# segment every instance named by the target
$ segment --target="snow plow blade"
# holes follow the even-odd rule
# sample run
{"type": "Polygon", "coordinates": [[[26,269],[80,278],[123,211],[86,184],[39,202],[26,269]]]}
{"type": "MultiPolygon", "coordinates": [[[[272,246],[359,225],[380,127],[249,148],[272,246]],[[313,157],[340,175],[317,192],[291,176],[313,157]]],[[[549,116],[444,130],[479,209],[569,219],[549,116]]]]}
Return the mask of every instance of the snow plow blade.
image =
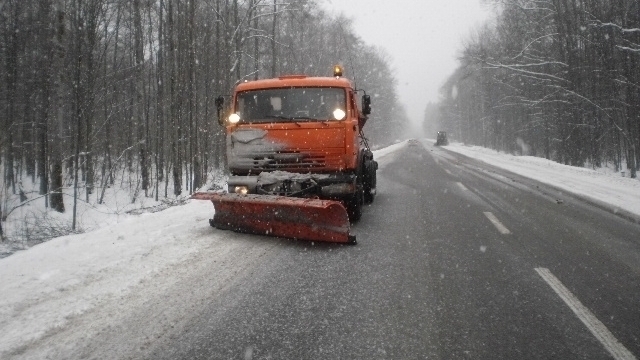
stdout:
{"type": "Polygon", "coordinates": [[[212,201],[215,211],[214,217],[210,221],[211,226],[221,229],[239,232],[314,241],[332,242],[356,244],[355,236],[349,234],[350,225],[346,209],[340,201],[297,198],[280,196],[264,195],[248,195],[212,193],[195,193],[190,198],[195,199],[212,201]]]}

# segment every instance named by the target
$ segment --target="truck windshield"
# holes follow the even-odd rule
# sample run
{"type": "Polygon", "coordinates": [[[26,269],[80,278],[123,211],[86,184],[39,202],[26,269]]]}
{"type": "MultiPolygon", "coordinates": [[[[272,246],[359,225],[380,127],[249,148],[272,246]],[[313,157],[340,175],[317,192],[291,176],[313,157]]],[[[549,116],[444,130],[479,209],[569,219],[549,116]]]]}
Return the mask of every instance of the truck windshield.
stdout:
{"type": "Polygon", "coordinates": [[[241,92],[237,95],[235,112],[240,116],[240,121],[246,123],[283,122],[292,122],[326,120],[342,120],[346,112],[345,90],[341,88],[315,87],[297,87],[293,88],[267,89],[241,92]]]}

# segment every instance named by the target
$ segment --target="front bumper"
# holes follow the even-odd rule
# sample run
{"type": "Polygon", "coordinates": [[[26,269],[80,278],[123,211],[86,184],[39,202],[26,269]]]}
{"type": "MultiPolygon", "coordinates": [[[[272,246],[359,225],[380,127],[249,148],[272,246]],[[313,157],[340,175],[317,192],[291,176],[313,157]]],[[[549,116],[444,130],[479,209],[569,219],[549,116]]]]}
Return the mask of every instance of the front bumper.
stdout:
{"type": "Polygon", "coordinates": [[[273,172],[263,172],[259,175],[239,176],[230,176],[228,182],[228,189],[229,193],[241,193],[303,197],[342,198],[352,195],[356,192],[356,175],[340,173],[332,174],[309,174],[293,173],[282,171],[275,171],[273,172]]]}

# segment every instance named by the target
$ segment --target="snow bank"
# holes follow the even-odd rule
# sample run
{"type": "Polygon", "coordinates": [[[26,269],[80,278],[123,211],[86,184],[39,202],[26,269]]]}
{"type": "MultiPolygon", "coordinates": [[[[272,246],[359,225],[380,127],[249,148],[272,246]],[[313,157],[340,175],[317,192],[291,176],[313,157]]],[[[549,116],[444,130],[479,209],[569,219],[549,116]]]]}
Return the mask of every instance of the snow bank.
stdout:
{"type": "Polygon", "coordinates": [[[516,156],[497,152],[497,151],[476,146],[468,146],[458,143],[453,143],[445,147],[447,149],[507,170],[543,183],[548,184],[571,193],[611,205],[615,209],[621,209],[640,216],[640,181],[609,172],[605,169],[601,170],[596,170],[565,165],[542,158],[530,156],[516,156]]]}
{"type": "MultiPolygon", "coordinates": [[[[106,300],[122,297],[147,278],[167,267],[183,261],[198,250],[197,231],[203,228],[209,229],[207,219],[213,211],[213,205],[207,201],[192,201],[186,205],[173,207],[158,213],[132,216],[116,225],[103,228],[89,233],[59,237],[0,260],[0,350],[0,358],[19,347],[41,338],[63,326],[73,318],[99,306],[106,300]]],[[[207,241],[216,241],[215,236],[210,236],[207,241]]]]}

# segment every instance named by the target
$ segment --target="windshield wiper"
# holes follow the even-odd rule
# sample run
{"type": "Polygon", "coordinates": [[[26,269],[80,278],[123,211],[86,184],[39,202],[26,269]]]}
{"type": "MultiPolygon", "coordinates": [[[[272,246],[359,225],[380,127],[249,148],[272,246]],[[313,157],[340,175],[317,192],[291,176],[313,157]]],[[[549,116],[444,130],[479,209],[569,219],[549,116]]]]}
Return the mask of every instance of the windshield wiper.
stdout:
{"type": "Polygon", "coordinates": [[[313,121],[322,121],[323,123],[328,120],[324,119],[321,119],[312,117],[304,116],[295,116],[273,115],[266,115],[266,118],[280,119],[285,120],[289,120],[293,122],[295,124],[300,127],[302,126],[298,120],[306,120],[306,122],[313,121]]]}
{"type": "Polygon", "coordinates": [[[267,115],[266,118],[271,118],[287,120],[309,120],[313,121],[322,120],[316,118],[305,116],[292,116],[274,115],[267,115]]]}

